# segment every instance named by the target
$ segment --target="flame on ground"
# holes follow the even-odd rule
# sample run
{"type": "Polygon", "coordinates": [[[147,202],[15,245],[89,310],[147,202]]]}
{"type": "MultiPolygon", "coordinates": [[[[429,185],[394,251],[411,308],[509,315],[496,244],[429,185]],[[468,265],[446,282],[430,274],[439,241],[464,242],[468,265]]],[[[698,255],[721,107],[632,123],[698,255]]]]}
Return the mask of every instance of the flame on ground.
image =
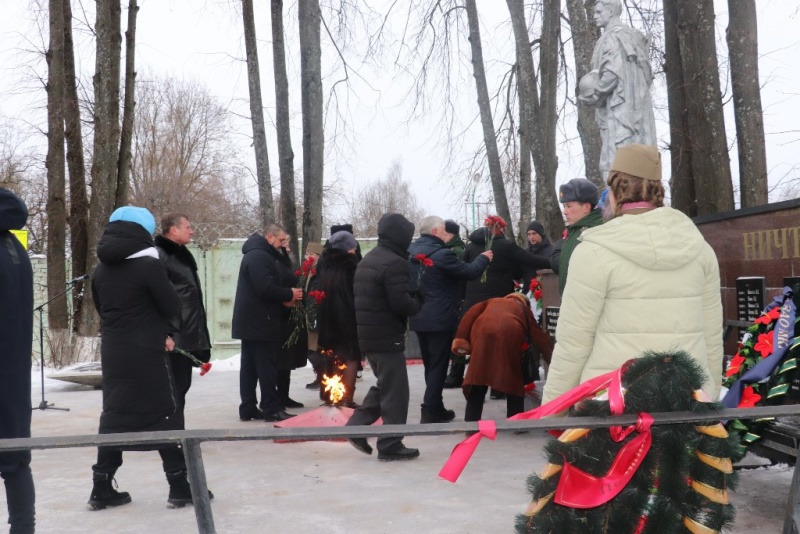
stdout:
{"type": "Polygon", "coordinates": [[[327,374],[323,374],[322,385],[324,386],[324,390],[327,394],[332,404],[338,404],[344,397],[346,389],[339,375],[334,375],[329,378],[327,374]]]}

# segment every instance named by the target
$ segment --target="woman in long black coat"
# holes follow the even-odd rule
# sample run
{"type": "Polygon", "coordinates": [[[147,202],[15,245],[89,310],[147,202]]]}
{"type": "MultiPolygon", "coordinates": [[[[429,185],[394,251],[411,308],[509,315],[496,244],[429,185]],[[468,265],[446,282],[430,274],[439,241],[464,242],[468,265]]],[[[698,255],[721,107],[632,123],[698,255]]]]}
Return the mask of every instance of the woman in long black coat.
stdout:
{"type": "MultiPolygon", "coordinates": [[[[180,313],[180,301],[154,246],[152,235],[156,222],[146,209],[127,206],[115,211],[98,244],[97,252],[100,262],[92,276],[92,294],[95,306],[101,318],[101,354],[103,382],[103,406],[99,428],[99,434],[145,431],[179,430],[184,428],[184,420],[178,405],[175,387],[167,352],[174,345],[169,337],[171,319],[180,313]]],[[[110,483],[122,462],[121,448],[98,447],[97,463],[93,467],[94,487],[88,504],[95,509],[130,503],[130,495],[115,491],[110,483]]],[[[191,502],[183,453],[177,445],[157,446],[170,487],[169,504],[180,505],[191,502]]]]}
{"type": "MultiPolygon", "coordinates": [[[[24,202],[11,191],[0,187],[0,326],[0,412],[0,439],[30,437],[31,413],[31,376],[33,292],[32,267],[26,251],[9,230],[23,228],[27,220],[28,212],[24,202]]],[[[11,532],[34,533],[35,511],[34,485],[30,467],[31,451],[0,452],[0,474],[4,480],[11,532]]]]}
{"type": "Polygon", "coordinates": [[[318,345],[320,349],[332,351],[346,366],[343,376],[345,395],[341,403],[352,407],[358,368],[361,358],[358,342],[354,295],[354,277],[358,259],[356,255],[356,242],[352,235],[344,231],[332,235],[329,241],[330,246],[325,249],[317,265],[317,290],[324,291],[325,296],[318,305],[317,315],[318,333],[318,345]]]}

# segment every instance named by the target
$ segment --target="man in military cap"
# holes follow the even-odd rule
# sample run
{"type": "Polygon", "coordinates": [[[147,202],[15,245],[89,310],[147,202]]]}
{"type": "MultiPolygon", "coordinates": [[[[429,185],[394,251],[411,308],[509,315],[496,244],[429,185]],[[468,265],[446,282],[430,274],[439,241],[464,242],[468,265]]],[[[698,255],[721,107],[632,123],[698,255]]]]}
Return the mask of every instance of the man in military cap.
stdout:
{"type": "Polygon", "coordinates": [[[573,251],[579,243],[579,237],[585,229],[597,226],[603,223],[602,210],[597,207],[600,194],[599,189],[591,182],[584,178],[575,178],[560,186],[559,192],[559,200],[562,204],[565,222],[567,227],[563,239],[554,245],[551,260],[551,267],[559,276],[559,291],[562,295],[567,279],[569,261],[573,251]]]}

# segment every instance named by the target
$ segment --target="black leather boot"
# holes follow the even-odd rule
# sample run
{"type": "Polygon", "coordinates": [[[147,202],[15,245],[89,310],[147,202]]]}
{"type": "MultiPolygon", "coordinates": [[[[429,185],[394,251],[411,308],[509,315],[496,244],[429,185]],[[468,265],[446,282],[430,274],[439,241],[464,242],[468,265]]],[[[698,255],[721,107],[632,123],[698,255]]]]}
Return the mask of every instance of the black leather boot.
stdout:
{"type": "MultiPolygon", "coordinates": [[[[166,473],[166,477],[170,487],[168,499],[168,505],[173,508],[181,508],[188,504],[193,504],[190,483],[189,485],[186,470],[166,473]]],[[[210,490],[208,491],[209,499],[213,500],[214,496],[210,490]]]]}
{"type": "Polygon", "coordinates": [[[453,361],[451,361],[450,367],[443,387],[447,389],[458,388],[462,386],[465,369],[464,363],[453,361]]]}
{"type": "Polygon", "coordinates": [[[130,494],[126,492],[119,492],[113,487],[116,483],[113,474],[95,472],[93,475],[93,487],[88,504],[90,510],[101,510],[107,507],[112,507],[127,504],[131,502],[130,494]]]}

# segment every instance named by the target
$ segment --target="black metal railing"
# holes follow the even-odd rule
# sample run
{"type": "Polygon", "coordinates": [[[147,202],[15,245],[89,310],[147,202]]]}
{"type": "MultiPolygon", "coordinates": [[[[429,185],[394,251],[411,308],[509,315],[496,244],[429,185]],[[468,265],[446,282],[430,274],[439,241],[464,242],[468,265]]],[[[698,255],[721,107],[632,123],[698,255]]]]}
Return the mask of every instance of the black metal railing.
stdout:
{"type": "MultiPolygon", "coordinates": [[[[107,446],[151,445],[177,442],[183,447],[199,534],[216,534],[201,450],[202,442],[273,440],[325,440],[358,437],[421,436],[456,434],[477,430],[477,422],[454,423],[371,426],[316,427],[297,428],[215,429],[45,437],[10,439],[0,439],[0,451],[35,449],[50,449],[107,446]]],[[[654,425],[739,419],[759,419],[800,415],[800,405],[759,407],[746,409],[727,409],[699,414],[692,412],[653,413],[654,425]]],[[[507,431],[582,428],[594,429],[636,424],[637,416],[630,414],[611,417],[576,417],[521,421],[497,420],[496,427],[499,432],[507,431]]],[[[796,468],[793,474],[784,520],[783,534],[800,533],[800,479],[796,468]]]]}

